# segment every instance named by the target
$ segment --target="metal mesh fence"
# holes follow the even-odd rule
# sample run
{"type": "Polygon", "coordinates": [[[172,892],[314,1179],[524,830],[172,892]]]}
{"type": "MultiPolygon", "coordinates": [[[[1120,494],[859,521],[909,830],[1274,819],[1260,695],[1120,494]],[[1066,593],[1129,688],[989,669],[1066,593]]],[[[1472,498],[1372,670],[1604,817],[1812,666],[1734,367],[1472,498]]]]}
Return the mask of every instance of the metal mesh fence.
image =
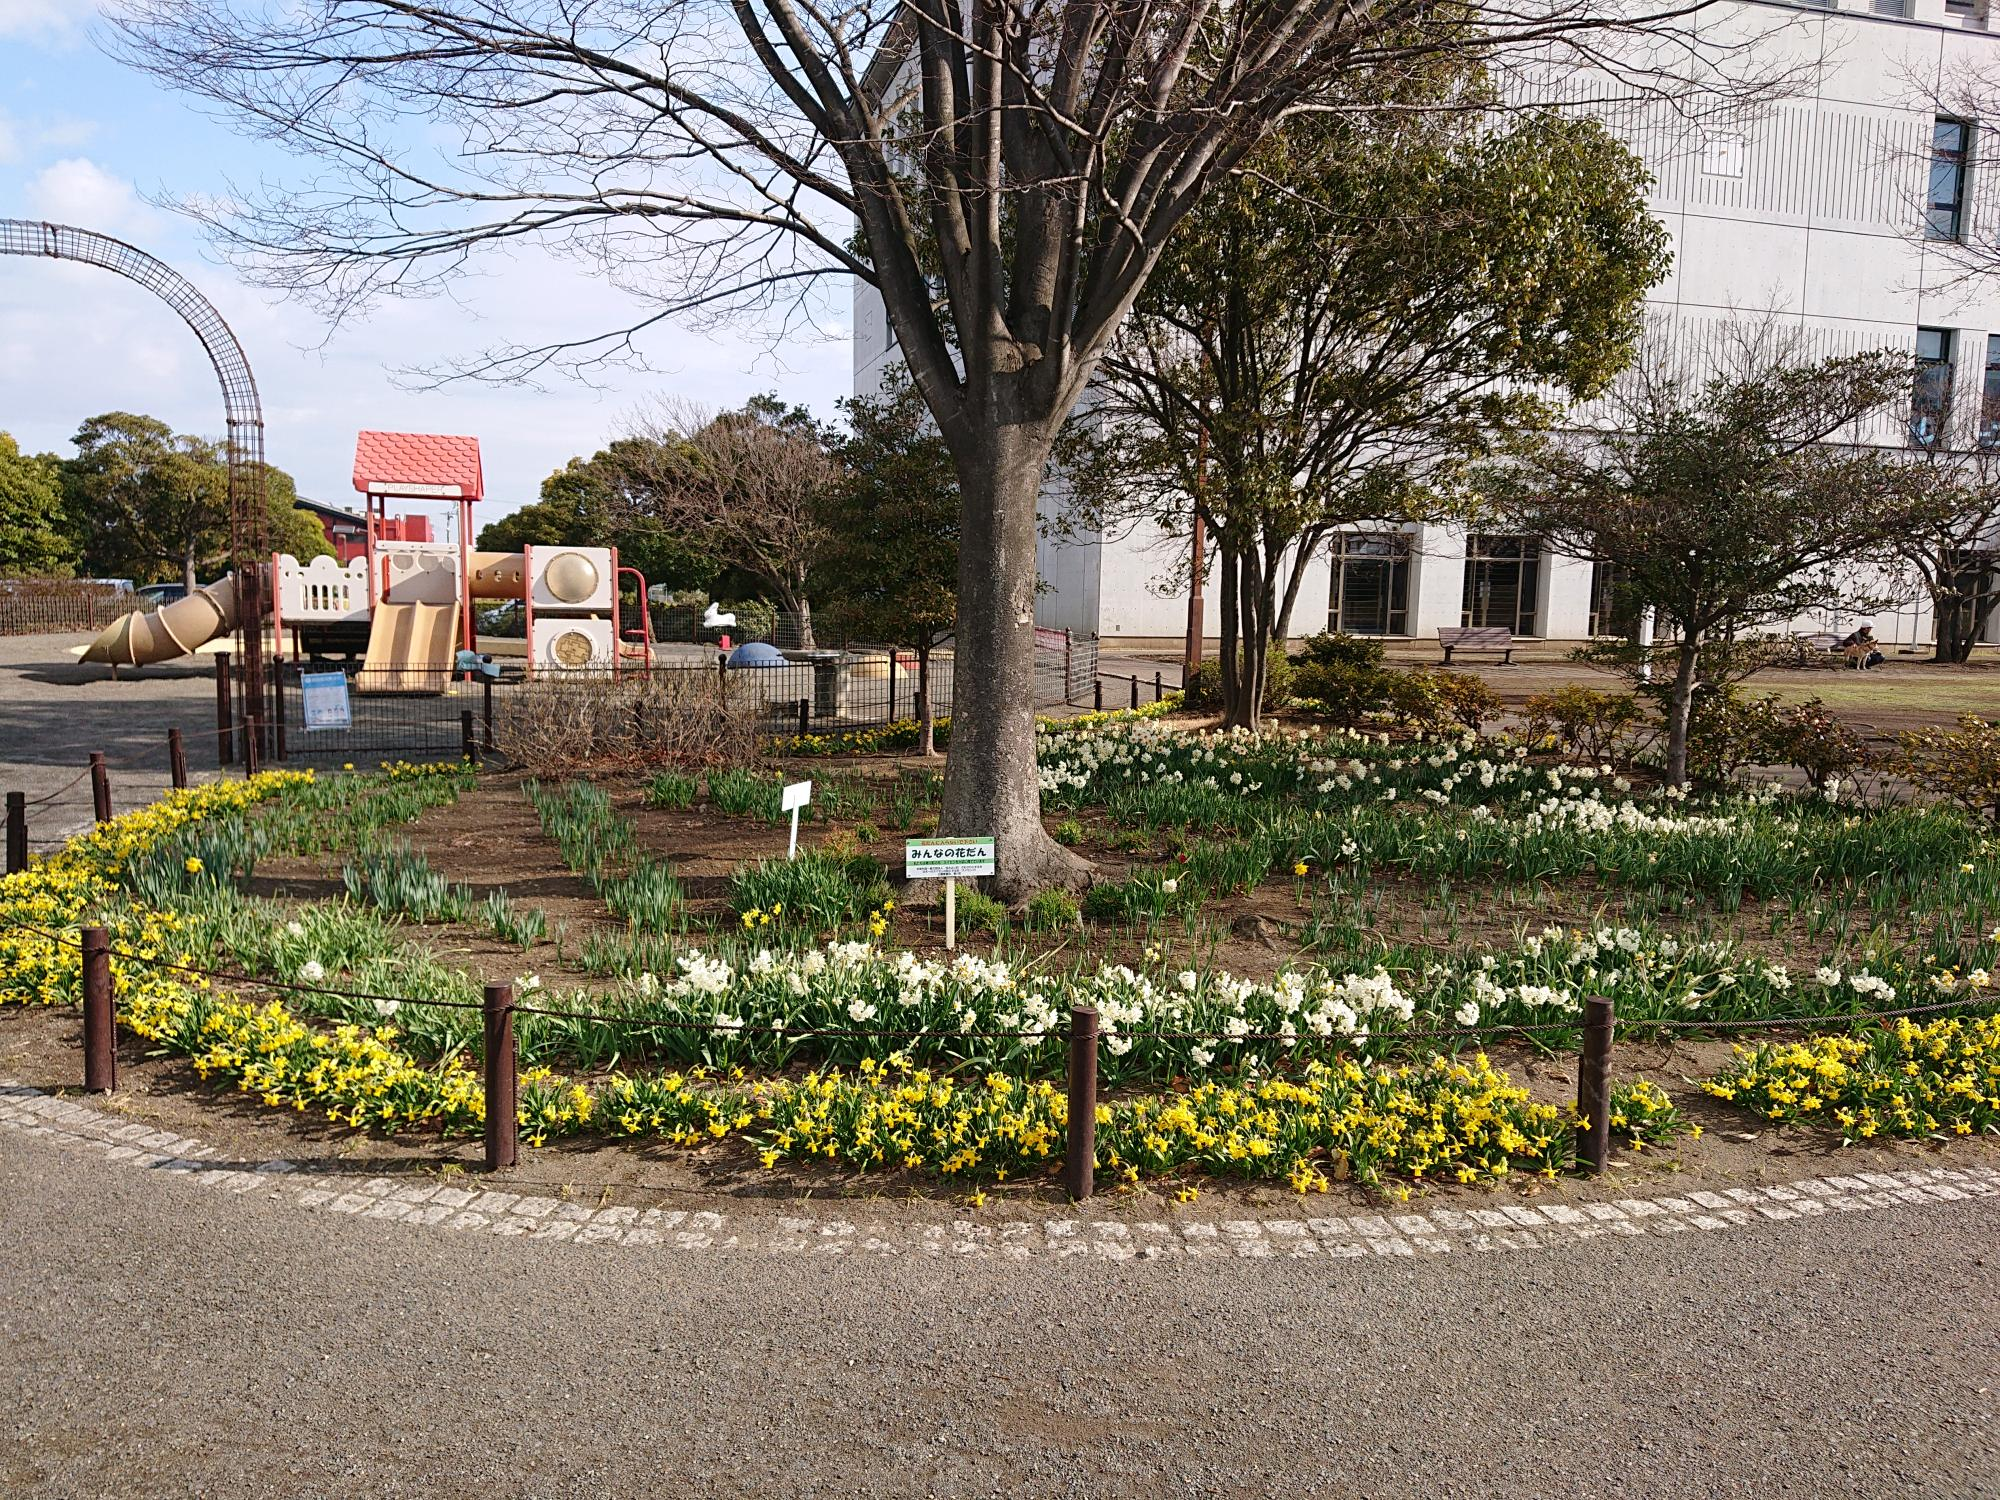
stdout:
{"type": "MultiPolygon", "coordinates": [[[[383,672],[286,662],[273,669],[272,734],[284,758],[364,763],[456,755],[464,744],[466,713],[471,713],[474,742],[485,748],[504,738],[506,716],[529,686],[517,665],[505,663],[499,680],[464,680],[460,675],[383,672]],[[350,724],[336,729],[307,729],[302,694],[302,673],[345,671],[350,724]]],[[[621,673],[625,680],[642,675],[726,695],[731,705],[749,710],[762,735],[828,734],[914,719],[922,676],[914,651],[857,647],[764,666],[725,666],[718,654],[712,662],[656,666],[648,673],[621,673]]],[[[1095,638],[1071,638],[1066,649],[1036,651],[1036,707],[1091,706],[1098,655],[1095,638]]],[[[952,655],[937,654],[927,672],[932,714],[942,719],[952,713],[956,672],[952,655]]]]}
{"type": "Polygon", "coordinates": [[[0,579],[0,636],[97,631],[137,605],[133,591],[123,585],[82,580],[0,579]]]}

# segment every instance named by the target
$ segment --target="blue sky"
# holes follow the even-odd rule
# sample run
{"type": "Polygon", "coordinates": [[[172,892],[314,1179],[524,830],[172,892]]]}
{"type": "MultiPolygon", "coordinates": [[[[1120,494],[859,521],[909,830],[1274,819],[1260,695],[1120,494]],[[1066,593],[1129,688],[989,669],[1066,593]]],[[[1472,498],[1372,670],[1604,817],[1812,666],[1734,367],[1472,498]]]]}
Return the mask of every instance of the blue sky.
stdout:
{"type": "MultiPolygon", "coordinates": [[[[206,249],[193,226],[149,200],[290,174],[294,164],[270,146],[242,140],[174,94],[106,57],[91,41],[95,6],[76,0],[0,0],[0,217],[58,220],[117,235],[166,260],[196,283],[230,321],[247,350],[264,403],[270,459],[293,473],[303,494],[349,504],[354,433],[362,427],[473,434],[482,442],[490,500],[479,514],[486,519],[533,499],[541,479],[573,454],[592,452],[650,399],[672,395],[723,406],[771,388],[829,418],[847,389],[851,355],[846,340],[785,341],[780,361],[753,328],[739,334],[671,332],[649,346],[654,373],[611,372],[605,390],[554,380],[545,391],[463,385],[417,392],[396,385],[395,369],[496,344],[597,327],[622,306],[616,295],[570,268],[530,257],[465,285],[458,299],[387,305],[332,337],[309,310],[242,283],[206,249]]],[[[84,417],[119,408],[153,414],[181,430],[220,435],[220,396],[200,346],[172,313],[141,289],[96,268],[0,258],[0,425],[31,451],[70,452],[69,437],[84,417]]]]}

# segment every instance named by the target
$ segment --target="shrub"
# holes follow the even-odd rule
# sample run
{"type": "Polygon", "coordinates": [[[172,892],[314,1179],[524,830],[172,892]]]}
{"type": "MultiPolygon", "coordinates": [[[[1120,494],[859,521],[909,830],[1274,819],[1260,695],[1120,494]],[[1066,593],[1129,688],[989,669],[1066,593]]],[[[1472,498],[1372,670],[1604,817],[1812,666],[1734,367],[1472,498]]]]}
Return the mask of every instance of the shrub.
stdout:
{"type": "Polygon", "coordinates": [[[1052,835],[1057,842],[1067,846],[1073,846],[1081,842],[1085,836],[1085,830],[1080,821],[1074,818],[1065,818],[1055,826],[1052,835]]]}
{"type": "Polygon", "coordinates": [[[1311,705],[1343,728],[1355,726],[1372,714],[1390,709],[1398,675],[1379,666],[1335,662],[1319,663],[1306,661],[1293,666],[1291,686],[1295,700],[1311,705]]]}
{"type": "Polygon", "coordinates": [[[1485,721],[1501,712],[1502,704],[1497,694],[1481,678],[1469,673],[1440,668],[1419,668],[1403,672],[1386,672],[1389,682],[1389,706],[1403,719],[1421,729],[1442,734],[1459,730],[1480,731],[1485,721]]]}
{"type": "Polygon", "coordinates": [[[1762,763],[1790,765],[1803,772],[1812,788],[1824,788],[1832,779],[1847,777],[1871,765],[1873,754],[1861,736],[1827,710],[1818,697],[1776,712],[1766,732],[1762,763]]]}
{"type": "Polygon", "coordinates": [[[617,678],[597,676],[545,676],[509,690],[496,717],[496,745],[511,761],[537,775],[568,774],[591,768],[691,767],[747,764],[756,756],[756,705],[719,693],[713,673],[671,671],[617,678]]]}
{"type": "Polygon", "coordinates": [[[1530,695],[1523,707],[1527,737],[1536,744],[1551,738],[1566,755],[1594,764],[1618,759],[1632,752],[1631,737],[1645,718],[1645,711],[1634,695],[1569,685],[1550,693],[1530,695]]]}
{"type": "Polygon", "coordinates": [[[1746,765],[1766,763],[1766,753],[1779,731],[1780,704],[1776,698],[1749,699],[1734,682],[1718,682],[1704,686],[1694,697],[1689,722],[1688,747],[1688,769],[1691,779],[1710,784],[1724,784],[1746,765]]]}
{"type": "MultiPolygon", "coordinates": [[[[1262,708],[1266,713],[1286,706],[1297,693],[1292,665],[1282,651],[1274,650],[1268,654],[1266,679],[1262,708]]],[[[1183,692],[1185,707],[1196,711],[1213,712],[1222,708],[1220,663],[1212,660],[1204,662],[1183,692]]]]}
{"type": "Polygon", "coordinates": [[[1385,643],[1377,638],[1339,633],[1322,633],[1305,639],[1298,653],[1291,658],[1293,665],[1356,668],[1380,667],[1385,659],[1385,643]]]}
{"type": "Polygon", "coordinates": [[[1988,813],[2000,822],[2000,727],[1967,713],[1952,731],[1934,727],[1901,734],[1894,769],[1925,794],[1954,801],[1975,814],[1988,813]]]}
{"type": "Polygon", "coordinates": [[[955,897],[957,925],[964,931],[986,931],[997,941],[1005,935],[1009,920],[1007,907],[1004,903],[971,887],[961,887],[955,897]]]}
{"type": "Polygon", "coordinates": [[[1026,920],[1030,930],[1053,931],[1077,927],[1080,921],[1080,909],[1076,900],[1068,891],[1057,887],[1049,887],[1036,892],[1027,903],[1026,920]]]}

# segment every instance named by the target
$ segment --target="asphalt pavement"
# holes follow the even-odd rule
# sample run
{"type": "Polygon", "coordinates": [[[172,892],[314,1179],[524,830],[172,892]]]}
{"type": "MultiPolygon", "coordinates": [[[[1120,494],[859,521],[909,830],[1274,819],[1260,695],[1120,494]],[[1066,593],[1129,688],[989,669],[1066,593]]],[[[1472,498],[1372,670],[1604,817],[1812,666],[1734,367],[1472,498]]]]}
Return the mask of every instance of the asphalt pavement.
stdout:
{"type": "Polygon", "coordinates": [[[876,1495],[1525,1497],[1915,1497],[1978,1500],[2000,1494],[1994,1259],[2000,1197],[1745,1223],[1727,1233],[1597,1238],[1526,1253],[1366,1259],[961,1260],[929,1254],[797,1258],[716,1250],[697,1254],[459,1232],[439,1225],[301,1210],[285,1191],[204,1189],[196,1178],[65,1149],[40,1135],[0,1132],[0,1400],[10,1414],[0,1491],[9,1495],[876,1495]]]}

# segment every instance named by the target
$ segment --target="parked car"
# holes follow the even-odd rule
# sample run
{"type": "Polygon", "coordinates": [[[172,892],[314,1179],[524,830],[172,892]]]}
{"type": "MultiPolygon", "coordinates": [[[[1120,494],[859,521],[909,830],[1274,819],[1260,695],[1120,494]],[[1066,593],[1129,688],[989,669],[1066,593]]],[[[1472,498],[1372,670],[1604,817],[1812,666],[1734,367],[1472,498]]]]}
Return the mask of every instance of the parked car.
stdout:
{"type": "Polygon", "coordinates": [[[136,591],[141,609],[155,610],[186,597],[189,591],[184,583],[176,582],[147,584],[136,591]]]}

